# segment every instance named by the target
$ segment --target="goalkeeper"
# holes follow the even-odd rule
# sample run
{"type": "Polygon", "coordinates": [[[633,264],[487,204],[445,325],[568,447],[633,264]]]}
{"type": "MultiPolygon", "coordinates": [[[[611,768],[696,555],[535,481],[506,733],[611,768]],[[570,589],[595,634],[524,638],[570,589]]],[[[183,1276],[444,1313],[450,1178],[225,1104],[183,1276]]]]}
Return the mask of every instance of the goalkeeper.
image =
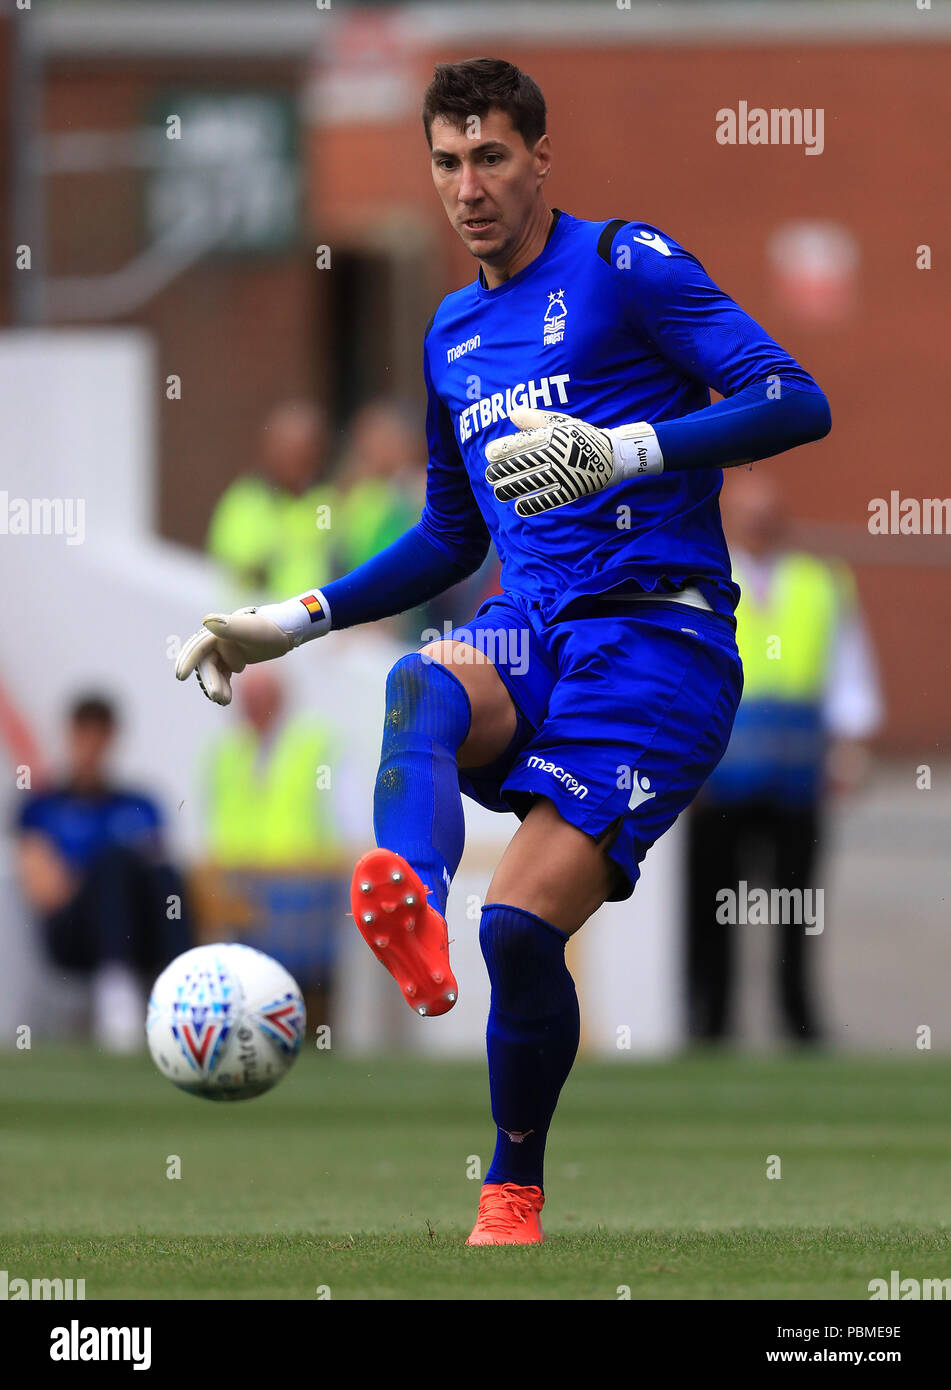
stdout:
{"type": "Polygon", "coordinates": [[[780,453],[828,433],[829,405],[814,380],[711,280],[697,260],[665,233],[637,220],[584,221],[549,207],[544,192],[552,168],[544,99],[533,80],[503,60],[480,59],[438,66],[422,107],[434,183],[450,222],[480,266],[476,280],[441,301],[423,341],[429,456],[425,505],[418,525],[349,575],[282,602],[208,618],[178,658],[180,680],[195,671],[208,698],[227,705],[234,673],[327,633],[408,610],[474,573],[495,541],[503,586],[462,629],[398,661],[388,677],[382,754],[374,799],[375,848],[356,865],[351,899],[358,928],[419,1015],[441,1015],[456,1001],[444,913],[465,837],[461,793],[522,820],[494,874],[481,918],[480,940],[492,987],[486,1043],[496,1144],[469,1244],[531,1243],[541,1239],[544,1141],[579,1039],[578,1004],[565,959],[565,942],[603,902],[629,896],[646,852],[689,804],[726,749],[742,685],[733,614],[738,599],[717,508],[723,468],[780,453]]]}

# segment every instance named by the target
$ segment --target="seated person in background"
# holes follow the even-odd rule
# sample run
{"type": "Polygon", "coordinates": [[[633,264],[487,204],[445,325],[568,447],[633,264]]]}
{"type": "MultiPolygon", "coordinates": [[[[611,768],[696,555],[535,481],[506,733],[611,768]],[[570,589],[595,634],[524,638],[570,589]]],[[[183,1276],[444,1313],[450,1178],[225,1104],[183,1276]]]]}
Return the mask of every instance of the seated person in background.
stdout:
{"type": "Polygon", "coordinates": [[[113,706],[102,696],[90,695],[74,701],[68,718],[67,769],[63,781],[31,794],[18,811],[15,824],[18,875],[24,897],[40,923],[48,955],[58,968],[82,972],[91,976],[94,1035],[99,1045],[110,1051],[133,1051],[144,1045],[145,1006],[143,984],[190,945],[182,883],[162,852],[160,812],[149,796],[111,784],[106,768],[118,724],[113,706]]]}

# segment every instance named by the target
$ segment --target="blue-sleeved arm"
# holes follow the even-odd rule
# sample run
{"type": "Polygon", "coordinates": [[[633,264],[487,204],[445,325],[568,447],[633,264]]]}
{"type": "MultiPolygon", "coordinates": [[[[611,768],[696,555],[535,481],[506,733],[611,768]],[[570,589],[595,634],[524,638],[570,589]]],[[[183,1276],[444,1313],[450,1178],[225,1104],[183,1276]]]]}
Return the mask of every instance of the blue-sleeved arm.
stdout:
{"type": "Polygon", "coordinates": [[[389,546],[345,576],[323,586],[334,630],[402,613],[438,595],[475,572],[483,562],[489,549],[489,534],[475,501],[464,465],[456,443],[449,414],[434,390],[424,345],[424,371],[428,396],[426,427],[428,458],[426,497],[420,521],[389,546]]]}
{"type": "Polygon", "coordinates": [[[824,392],[779,383],[779,394],[771,396],[771,384],[761,382],[749,386],[728,398],[675,420],[657,423],[654,427],[663,458],[665,472],[695,468],[728,467],[768,457],[823,437],[831,428],[830,410],[824,392]]]}
{"type": "Polygon", "coordinates": [[[435,596],[475,571],[452,561],[446,552],[433,546],[418,523],[379,553],[342,577],[322,587],[330,610],[331,628],[336,630],[402,613],[435,596]]]}
{"type": "Polygon", "coordinates": [[[724,400],[673,420],[652,421],[663,456],[665,471],[729,466],[773,455],[826,435],[832,425],[828,402],[814,379],[709,277],[697,259],[655,229],[631,223],[619,231],[612,249],[618,284],[633,326],[661,355],[685,373],[724,396],[724,400]]]}

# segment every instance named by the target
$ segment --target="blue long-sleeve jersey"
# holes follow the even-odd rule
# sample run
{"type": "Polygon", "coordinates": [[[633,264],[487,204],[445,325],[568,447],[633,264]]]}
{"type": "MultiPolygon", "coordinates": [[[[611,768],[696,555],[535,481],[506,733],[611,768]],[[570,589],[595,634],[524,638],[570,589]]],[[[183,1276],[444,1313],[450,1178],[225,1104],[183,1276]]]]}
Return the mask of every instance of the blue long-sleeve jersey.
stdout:
{"type": "Polygon", "coordinates": [[[494,289],[479,279],[443,299],[428,329],[424,344],[429,460],[425,506],[418,526],[381,556],[325,589],[335,628],[376,616],[416,603],[478,567],[493,540],[501,561],[502,587],[534,603],[547,620],[581,597],[619,589],[666,590],[694,583],[718,612],[732,613],[738,599],[719,516],[720,464],[767,456],[828,432],[828,404],[813,378],[711,280],[697,260],[669,236],[642,222],[587,222],[561,212],[539,257],[494,289]],[[522,518],[485,482],[485,447],[490,440],[514,432],[507,413],[520,404],[563,412],[604,427],[642,421],[655,427],[666,471],[619,484],[538,516],[522,518]],[[729,398],[711,406],[709,387],[729,398]]]}

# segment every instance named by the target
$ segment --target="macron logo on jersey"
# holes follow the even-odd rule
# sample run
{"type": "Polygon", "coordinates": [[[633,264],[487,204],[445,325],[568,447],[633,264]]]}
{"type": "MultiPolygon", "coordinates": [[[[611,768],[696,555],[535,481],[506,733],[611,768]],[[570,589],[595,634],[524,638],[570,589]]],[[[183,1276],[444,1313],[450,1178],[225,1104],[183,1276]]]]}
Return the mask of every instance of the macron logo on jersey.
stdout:
{"type": "Polygon", "coordinates": [[[637,242],[642,245],[650,247],[665,257],[670,257],[672,253],[670,248],[657,233],[644,230],[634,233],[632,240],[637,242]]]}
{"type": "Polygon", "coordinates": [[[460,440],[464,442],[481,430],[488,428],[496,421],[507,422],[509,415],[514,408],[528,406],[535,409],[549,410],[569,404],[566,385],[571,379],[567,372],[521,383],[476,400],[458,415],[458,429],[460,440]]]}
{"type": "Polygon", "coordinates": [[[475,335],[464,342],[447,349],[447,363],[451,364],[453,362],[470,351],[480,346],[481,340],[479,335],[475,335]]]}

